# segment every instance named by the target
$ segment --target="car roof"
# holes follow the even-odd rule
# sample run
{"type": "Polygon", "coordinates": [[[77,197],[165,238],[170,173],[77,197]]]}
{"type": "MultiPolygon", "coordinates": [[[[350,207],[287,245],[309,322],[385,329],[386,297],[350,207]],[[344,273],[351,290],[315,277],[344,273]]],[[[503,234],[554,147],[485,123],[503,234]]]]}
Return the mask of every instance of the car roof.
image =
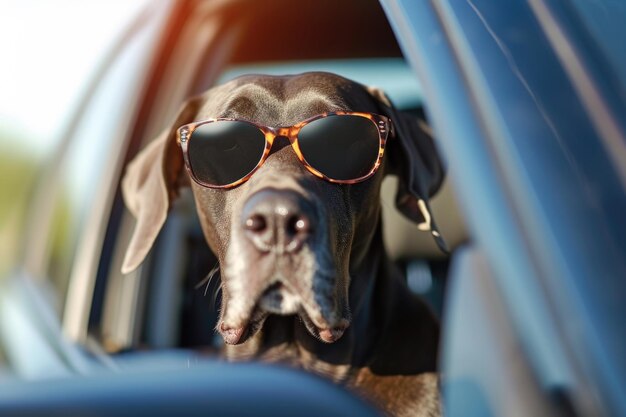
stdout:
{"type": "Polygon", "coordinates": [[[233,63],[288,60],[345,58],[388,56],[402,57],[402,53],[381,6],[377,0],[344,0],[340,1],[328,0],[306,1],[278,0],[270,2],[262,2],[251,0],[232,0],[220,3],[225,21],[229,23],[237,21],[244,22],[239,42],[231,59],[233,63]]]}

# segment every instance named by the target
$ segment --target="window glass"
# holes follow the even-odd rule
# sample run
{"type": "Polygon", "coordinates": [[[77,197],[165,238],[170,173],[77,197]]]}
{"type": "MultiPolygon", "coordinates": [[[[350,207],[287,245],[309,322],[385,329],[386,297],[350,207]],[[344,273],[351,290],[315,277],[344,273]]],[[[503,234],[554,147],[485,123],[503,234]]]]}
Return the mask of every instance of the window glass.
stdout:
{"type": "Polygon", "coordinates": [[[573,0],[572,3],[579,13],[581,19],[610,63],[620,80],[622,87],[626,86],[626,45],[626,2],[623,0],[606,0],[600,1],[578,0],[573,0]]]}
{"type": "Polygon", "coordinates": [[[154,32],[145,28],[135,34],[120,55],[116,57],[81,116],[80,121],[69,142],[66,150],[60,162],[59,185],[56,195],[50,233],[51,239],[50,255],[47,272],[59,296],[59,306],[63,305],[77,252],[78,246],[87,235],[100,233],[108,219],[102,218],[95,222],[87,222],[90,210],[99,199],[106,198],[110,184],[106,182],[111,179],[111,170],[115,170],[124,152],[119,152],[118,145],[127,135],[133,115],[135,102],[139,97],[145,70],[149,64],[153,49],[154,32]]]}
{"type": "Polygon", "coordinates": [[[44,0],[3,2],[0,17],[0,154],[0,253],[0,278],[16,265],[20,257],[28,206],[44,164],[59,145],[64,130],[87,83],[116,36],[144,6],[146,1],[129,2],[118,0],[97,3],[72,0],[60,0],[52,2],[44,0]]]}

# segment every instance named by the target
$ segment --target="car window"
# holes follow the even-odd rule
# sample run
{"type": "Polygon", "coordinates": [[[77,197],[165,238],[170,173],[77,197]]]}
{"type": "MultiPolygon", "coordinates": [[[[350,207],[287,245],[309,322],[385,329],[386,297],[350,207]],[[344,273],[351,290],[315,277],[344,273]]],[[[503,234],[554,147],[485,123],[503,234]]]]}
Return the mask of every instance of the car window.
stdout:
{"type": "Polygon", "coordinates": [[[64,131],[89,78],[120,27],[143,7],[144,1],[135,2],[131,5],[117,1],[100,4],[77,3],[70,0],[62,0],[52,3],[40,0],[24,2],[4,2],[0,15],[0,53],[3,63],[0,67],[0,173],[0,271],[1,276],[18,264],[21,256],[21,244],[31,199],[45,163],[50,159],[62,140],[64,131]]]}
{"type": "Polygon", "coordinates": [[[579,17],[594,39],[596,44],[608,60],[621,81],[622,86],[626,85],[626,55],[624,51],[626,39],[626,27],[623,22],[626,22],[626,3],[622,0],[607,0],[603,1],[573,0],[572,4],[579,13],[579,17]]]}
{"type": "Polygon", "coordinates": [[[0,347],[0,369],[6,364],[6,360],[5,355],[1,346],[0,347]]]}
{"type": "MultiPolygon", "coordinates": [[[[122,127],[133,117],[129,95],[136,94],[140,84],[140,70],[150,63],[147,57],[151,50],[145,43],[150,39],[143,31],[125,44],[121,53],[114,53],[115,58],[107,69],[105,77],[99,80],[95,90],[88,92],[89,80],[83,87],[90,98],[70,112],[67,132],[63,134],[57,149],[41,179],[40,186],[33,200],[35,207],[33,213],[34,221],[27,241],[27,265],[36,265],[28,271],[36,276],[45,277],[52,285],[56,299],[52,300],[57,311],[61,316],[74,262],[81,240],[96,233],[102,226],[100,222],[88,221],[89,210],[106,194],[106,185],[102,178],[116,166],[110,150],[118,143],[116,139],[125,133],[122,127]],[[72,118],[76,118],[77,123],[73,125],[72,118]]],[[[106,45],[101,46],[100,54],[94,59],[101,62],[93,64],[85,79],[96,78],[100,66],[110,64],[106,61],[115,49],[116,38],[124,35],[108,34],[106,45]]],[[[122,19],[120,10],[102,18],[112,20],[133,19],[142,9],[131,7],[124,11],[129,14],[122,19]]],[[[115,25],[117,31],[124,33],[127,24],[115,25]]]]}

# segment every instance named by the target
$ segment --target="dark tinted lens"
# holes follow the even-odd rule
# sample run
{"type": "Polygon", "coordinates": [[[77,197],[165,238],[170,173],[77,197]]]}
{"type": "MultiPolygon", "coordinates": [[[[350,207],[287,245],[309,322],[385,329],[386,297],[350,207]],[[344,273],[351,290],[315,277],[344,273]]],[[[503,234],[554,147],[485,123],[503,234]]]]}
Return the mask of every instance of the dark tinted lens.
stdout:
{"type": "Polygon", "coordinates": [[[298,140],[303,156],[310,165],[329,178],[337,180],[353,180],[367,175],[373,167],[378,157],[379,149],[379,135],[377,127],[370,119],[361,116],[343,115],[336,115],[316,120],[304,126],[298,134],[298,140]]]}
{"type": "Polygon", "coordinates": [[[262,158],[265,146],[265,138],[263,132],[253,125],[245,122],[235,121],[219,121],[205,124],[198,127],[193,133],[189,143],[189,156],[191,168],[195,176],[200,180],[208,184],[221,186],[233,183],[243,178],[253,170],[262,158]]]}

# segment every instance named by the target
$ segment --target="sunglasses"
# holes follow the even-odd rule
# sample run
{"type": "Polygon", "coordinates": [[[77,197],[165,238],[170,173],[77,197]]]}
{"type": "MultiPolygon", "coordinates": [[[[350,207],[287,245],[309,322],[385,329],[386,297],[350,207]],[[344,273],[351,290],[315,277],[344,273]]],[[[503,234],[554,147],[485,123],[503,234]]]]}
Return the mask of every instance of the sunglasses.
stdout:
{"type": "Polygon", "coordinates": [[[381,164],[387,138],[392,127],[390,118],[372,113],[339,111],[321,114],[289,127],[271,127],[259,125],[250,121],[228,118],[211,119],[184,125],[177,130],[177,142],[181,146],[187,171],[196,183],[209,188],[232,188],[248,180],[265,162],[277,137],[287,137],[299,160],[310,173],[332,183],[351,184],[363,181],[373,176],[381,164]]]}

